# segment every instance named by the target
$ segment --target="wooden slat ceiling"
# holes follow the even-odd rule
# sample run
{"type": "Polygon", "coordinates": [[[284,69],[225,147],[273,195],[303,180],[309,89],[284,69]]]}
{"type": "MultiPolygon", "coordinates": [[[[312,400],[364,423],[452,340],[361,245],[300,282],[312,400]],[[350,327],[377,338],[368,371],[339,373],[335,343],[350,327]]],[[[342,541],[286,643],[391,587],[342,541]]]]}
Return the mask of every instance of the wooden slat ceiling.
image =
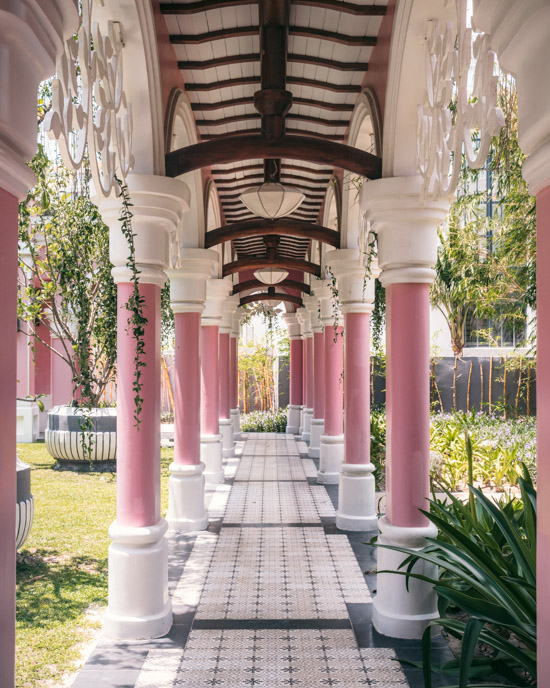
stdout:
{"type": "MultiPolygon", "coordinates": [[[[254,93],[260,89],[260,37],[258,4],[249,0],[209,0],[182,2],[166,0],[161,6],[195,116],[199,135],[204,141],[242,133],[259,133],[262,119],[254,106],[254,93]]],[[[293,104],[286,117],[286,133],[301,134],[340,142],[344,140],[352,112],[386,8],[387,0],[375,0],[371,3],[333,0],[293,0],[290,7],[286,77],[286,89],[292,92],[293,104]]],[[[216,183],[227,223],[255,218],[238,199],[243,189],[261,184],[264,178],[264,160],[256,159],[212,167],[212,176],[216,183]]],[[[291,217],[317,223],[325,192],[334,170],[306,161],[286,160],[280,160],[280,183],[299,187],[307,199],[291,217]]],[[[285,236],[278,246],[278,254],[290,258],[305,258],[310,240],[285,236]]],[[[234,240],[233,245],[238,257],[265,255],[265,246],[261,237],[234,240]]]]}

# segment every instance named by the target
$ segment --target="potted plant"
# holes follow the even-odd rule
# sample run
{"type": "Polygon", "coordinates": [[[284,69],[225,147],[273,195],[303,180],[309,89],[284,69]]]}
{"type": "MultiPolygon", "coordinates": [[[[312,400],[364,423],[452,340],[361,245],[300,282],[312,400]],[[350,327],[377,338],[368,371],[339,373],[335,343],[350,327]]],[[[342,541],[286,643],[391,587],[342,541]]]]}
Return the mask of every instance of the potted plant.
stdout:
{"type": "Polygon", "coordinates": [[[70,173],[59,162],[51,163],[41,146],[31,165],[37,177],[37,183],[20,206],[19,236],[20,254],[18,317],[27,323],[30,345],[39,340],[68,365],[72,374],[73,400],[66,406],[56,406],[49,413],[45,439],[48,450],[62,466],[113,470],[116,456],[116,409],[103,407],[101,402],[104,391],[115,375],[116,353],[117,295],[109,258],[109,232],[98,210],[89,197],[89,176],[86,170],[76,174],[70,173]],[[52,347],[51,338],[57,339],[57,345],[52,347]]]}

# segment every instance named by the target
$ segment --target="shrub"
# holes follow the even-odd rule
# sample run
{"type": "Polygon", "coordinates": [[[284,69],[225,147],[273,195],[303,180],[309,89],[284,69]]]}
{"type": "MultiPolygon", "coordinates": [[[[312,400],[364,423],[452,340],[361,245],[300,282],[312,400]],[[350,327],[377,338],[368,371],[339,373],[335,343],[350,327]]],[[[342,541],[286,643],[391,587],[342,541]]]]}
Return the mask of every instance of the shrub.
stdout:
{"type": "Polygon", "coordinates": [[[287,408],[274,411],[255,411],[241,416],[241,430],[244,432],[266,432],[285,433],[287,424],[287,408]]]}

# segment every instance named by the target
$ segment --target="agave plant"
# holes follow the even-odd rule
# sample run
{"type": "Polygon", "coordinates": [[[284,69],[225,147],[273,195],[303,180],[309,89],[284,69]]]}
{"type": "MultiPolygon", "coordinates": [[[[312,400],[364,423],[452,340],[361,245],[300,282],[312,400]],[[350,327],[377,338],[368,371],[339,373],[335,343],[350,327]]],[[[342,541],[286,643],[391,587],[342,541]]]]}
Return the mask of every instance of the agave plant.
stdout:
{"type": "MultiPolygon", "coordinates": [[[[429,538],[426,548],[414,552],[400,547],[388,547],[407,555],[398,573],[432,583],[438,596],[440,618],[433,621],[429,626],[439,626],[461,641],[461,658],[436,667],[431,664],[431,627],[427,628],[422,641],[422,664],[426,688],[432,687],[432,670],[459,679],[453,688],[511,686],[536,686],[536,493],[527,468],[523,466],[523,477],[519,478],[521,500],[513,498],[496,502],[471,485],[469,502],[465,504],[446,490],[443,500],[432,499],[430,512],[424,511],[427,518],[438,527],[438,538],[429,538]],[[436,565],[439,572],[437,580],[411,572],[418,558],[436,565]],[[450,617],[448,613],[454,606],[462,610],[470,617],[465,621],[450,617]],[[475,656],[479,642],[491,649],[489,656],[475,656]]],[[[467,438],[470,477],[472,473],[471,444],[467,438]]]]}

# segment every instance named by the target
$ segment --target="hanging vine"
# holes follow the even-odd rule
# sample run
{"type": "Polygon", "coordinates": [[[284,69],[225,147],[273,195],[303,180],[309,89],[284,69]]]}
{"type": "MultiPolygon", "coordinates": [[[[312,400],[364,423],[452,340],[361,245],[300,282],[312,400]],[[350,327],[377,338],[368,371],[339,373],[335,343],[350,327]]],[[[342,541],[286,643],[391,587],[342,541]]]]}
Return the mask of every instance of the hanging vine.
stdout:
{"type": "Polygon", "coordinates": [[[328,285],[331,292],[331,301],[333,320],[334,340],[335,344],[339,335],[343,338],[343,328],[339,333],[341,315],[340,310],[340,304],[337,280],[329,265],[326,266],[326,271],[328,275],[328,285]]]}
{"type": "Polygon", "coordinates": [[[139,429],[141,421],[140,417],[144,400],[141,394],[143,386],[142,379],[142,369],[147,365],[144,361],[145,349],[145,327],[148,322],[144,315],[144,297],[140,294],[139,283],[139,273],[135,258],[135,235],[132,228],[132,220],[133,214],[131,210],[132,205],[127,186],[115,174],[115,178],[122,202],[121,214],[119,219],[121,223],[121,230],[128,243],[129,253],[127,260],[127,266],[131,272],[132,292],[126,303],[126,308],[129,313],[127,324],[131,335],[135,341],[134,370],[133,390],[134,394],[134,413],[135,427],[139,429]]]}

